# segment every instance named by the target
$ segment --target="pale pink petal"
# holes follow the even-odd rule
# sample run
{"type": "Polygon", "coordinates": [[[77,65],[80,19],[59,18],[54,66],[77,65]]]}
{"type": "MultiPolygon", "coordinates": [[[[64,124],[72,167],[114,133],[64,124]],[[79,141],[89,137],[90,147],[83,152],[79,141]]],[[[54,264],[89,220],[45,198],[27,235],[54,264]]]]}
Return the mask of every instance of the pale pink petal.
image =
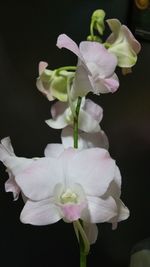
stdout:
{"type": "Polygon", "coordinates": [[[87,113],[91,115],[92,118],[93,116],[93,120],[94,119],[99,123],[100,123],[103,117],[103,109],[98,105],[91,100],[90,99],[86,99],[85,104],[83,108],[87,113]]]}
{"type": "Polygon", "coordinates": [[[109,78],[101,78],[101,76],[97,77],[97,79],[95,81],[95,93],[106,93],[110,92],[113,93],[117,90],[119,86],[119,82],[118,78],[116,74],[113,74],[115,75],[111,75],[113,76],[109,78]]]}
{"type": "Polygon", "coordinates": [[[83,187],[86,194],[96,196],[100,196],[104,194],[106,192],[110,182],[114,179],[115,168],[115,161],[111,159],[109,154],[106,150],[99,148],[89,148],[91,149],[87,149],[79,151],[76,154],[69,162],[67,173],[67,176],[71,179],[69,180],[78,183],[83,187]]]}
{"type": "Polygon", "coordinates": [[[83,97],[83,96],[87,95],[91,90],[92,92],[92,86],[91,82],[89,78],[89,74],[85,68],[84,66],[80,65],[78,66],[77,67],[77,71],[76,69],[75,77],[71,91],[71,95],[73,99],[75,99],[79,96],[83,97]]]}
{"type": "Polygon", "coordinates": [[[99,132],[93,133],[83,133],[83,132],[79,134],[79,140],[85,143],[84,147],[87,148],[98,147],[107,149],[108,151],[109,146],[109,142],[107,137],[105,133],[103,132],[105,131],[100,130],[99,132]]]}
{"type": "Polygon", "coordinates": [[[61,218],[61,214],[60,216],[59,208],[50,200],[52,199],[48,199],[41,201],[37,202],[33,202],[29,200],[26,203],[21,213],[20,218],[21,222],[27,224],[38,225],[36,226],[52,224],[58,222],[61,218]]]}
{"type": "Polygon", "coordinates": [[[79,204],[70,204],[72,203],[68,204],[70,203],[63,205],[62,204],[61,209],[63,214],[63,218],[68,221],[71,222],[75,221],[81,218],[81,213],[83,209],[82,203],[81,205],[79,204]]]}
{"type": "Polygon", "coordinates": [[[37,201],[51,197],[53,195],[53,191],[56,184],[62,182],[64,178],[62,163],[59,159],[53,158],[42,158],[35,161],[26,169],[21,173],[15,177],[17,183],[25,195],[30,199],[37,201]]]}
{"type": "Polygon", "coordinates": [[[96,224],[91,223],[83,222],[84,227],[84,231],[85,231],[87,237],[90,244],[94,244],[96,242],[98,235],[98,228],[96,224]]]}
{"type": "Polygon", "coordinates": [[[98,121],[97,121],[90,115],[85,111],[82,109],[81,108],[79,115],[78,123],[79,125],[79,129],[80,129],[86,132],[98,132],[100,130],[100,126],[98,121]]]}
{"type": "Polygon", "coordinates": [[[76,43],[69,37],[65,34],[62,34],[58,36],[57,42],[56,46],[57,44],[57,47],[61,49],[61,48],[65,48],[69,50],[79,57],[80,59],[84,61],[84,60],[76,43]]]}
{"type": "Polygon", "coordinates": [[[117,215],[117,208],[116,203],[112,197],[108,197],[107,199],[103,199],[93,196],[89,196],[87,197],[88,205],[88,211],[85,211],[82,216],[82,219],[90,223],[101,223],[109,221],[112,218],[117,215]]]}
{"type": "Polygon", "coordinates": [[[88,63],[95,63],[97,66],[97,72],[103,77],[108,77],[112,75],[115,69],[117,64],[117,60],[116,56],[111,53],[102,45],[97,42],[92,42],[84,41],[86,42],[81,42],[79,47],[82,54],[88,67],[92,74],[92,68],[89,67],[88,63]]]}
{"type": "Polygon", "coordinates": [[[65,111],[68,107],[68,105],[67,104],[63,102],[63,103],[59,101],[56,102],[56,103],[52,105],[51,110],[51,114],[53,119],[57,118],[59,116],[65,112],[65,111]]]}
{"type": "Polygon", "coordinates": [[[64,148],[62,144],[57,144],[58,143],[54,144],[48,144],[46,147],[44,151],[44,155],[47,157],[52,157],[57,158],[64,152],[64,148]]]}
{"type": "Polygon", "coordinates": [[[13,194],[13,195],[15,202],[18,198],[20,193],[20,189],[15,180],[13,175],[9,172],[9,178],[5,183],[5,191],[8,192],[12,192],[13,194]]]}
{"type": "Polygon", "coordinates": [[[44,70],[45,70],[48,65],[48,63],[43,61],[42,60],[39,64],[39,75],[41,75],[44,70]]]}

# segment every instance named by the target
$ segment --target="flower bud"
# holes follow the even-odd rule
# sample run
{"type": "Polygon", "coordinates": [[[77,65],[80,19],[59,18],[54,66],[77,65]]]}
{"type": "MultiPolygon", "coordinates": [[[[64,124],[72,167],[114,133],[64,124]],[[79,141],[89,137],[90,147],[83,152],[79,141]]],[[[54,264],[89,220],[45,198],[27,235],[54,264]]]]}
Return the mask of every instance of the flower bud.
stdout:
{"type": "Polygon", "coordinates": [[[103,32],[105,28],[104,21],[105,16],[105,12],[101,9],[94,11],[92,15],[92,22],[94,26],[92,27],[95,29],[99,32],[100,35],[103,35],[103,32]]]}

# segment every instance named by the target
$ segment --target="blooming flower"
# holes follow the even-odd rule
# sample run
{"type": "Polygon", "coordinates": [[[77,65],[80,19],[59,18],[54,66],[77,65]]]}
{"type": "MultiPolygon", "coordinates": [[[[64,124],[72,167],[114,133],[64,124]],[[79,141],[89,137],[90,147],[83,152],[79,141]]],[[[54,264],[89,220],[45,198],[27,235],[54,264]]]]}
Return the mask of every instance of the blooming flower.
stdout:
{"type": "MultiPolygon", "coordinates": [[[[102,118],[102,114],[103,112],[101,107],[89,99],[82,99],[81,107],[79,115],[78,128],[86,132],[99,132],[100,128],[99,124],[102,118]]],[[[69,125],[73,125],[74,121],[73,115],[70,107],[68,107],[67,103],[63,103],[58,101],[53,105],[52,106],[51,111],[52,119],[46,120],[46,123],[51,127],[55,129],[61,129],[69,125]]],[[[76,100],[73,105],[76,106],[76,100]]]]}
{"type": "Polygon", "coordinates": [[[68,97],[67,92],[67,78],[68,76],[73,74],[73,72],[69,72],[65,70],[62,70],[58,72],[57,70],[52,71],[52,70],[47,69],[48,64],[45,62],[40,62],[39,65],[39,76],[36,83],[38,89],[47,97],[49,101],[53,101],[55,98],[59,100],[64,102],[67,101],[68,97]]]}
{"type": "Polygon", "coordinates": [[[79,96],[83,97],[90,91],[96,94],[112,92],[116,91],[119,85],[117,76],[114,72],[117,64],[117,60],[116,56],[111,53],[104,48],[104,46],[99,43],[95,42],[85,41],[80,43],[79,48],[75,42],[65,34],[61,34],[58,38],[57,43],[58,48],[66,48],[68,49],[78,56],[78,62],[77,69],[75,74],[75,78],[71,93],[73,98],[75,98],[79,96]]]}
{"type": "Polygon", "coordinates": [[[120,21],[117,19],[108,19],[107,22],[109,26],[112,31],[112,33],[105,42],[109,44],[108,50],[116,55],[118,59],[118,66],[122,68],[129,68],[135,65],[135,64],[137,60],[137,55],[139,52],[141,48],[141,47],[140,43],[136,40],[131,32],[126,25],[121,25],[120,21]]]}

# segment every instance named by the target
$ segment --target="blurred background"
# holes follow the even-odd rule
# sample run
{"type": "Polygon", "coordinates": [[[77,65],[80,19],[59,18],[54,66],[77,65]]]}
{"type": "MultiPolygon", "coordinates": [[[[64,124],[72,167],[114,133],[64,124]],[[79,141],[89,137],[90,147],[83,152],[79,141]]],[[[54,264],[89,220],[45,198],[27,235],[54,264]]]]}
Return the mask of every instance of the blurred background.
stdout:
{"type": "MultiPolygon", "coordinates": [[[[56,41],[59,34],[65,33],[78,43],[86,38],[89,33],[90,18],[93,11],[100,8],[105,10],[107,18],[117,18],[135,32],[136,26],[135,16],[136,12],[144,12],[137,10],[133,1],[123,0],[73,0],[51,1],[45,0],[39,1],[7,1],[1,3],[0,8],[0,139],[10,136],[16,155],[27,157],[43,156],[43,151],[47,143],[60,142],[60,131],[53,130],[46,125],[44,120],[50,118],[50,110],[51,104],[36,88],[35,82],[38,75],[38,61],[48,61],[50,70],[65,65],[76,65],[76,57],[66,50],[59,50],[56,46],[56,41]]],[[[104,110],[104,115],[102,126],[109,138],[111,155],[116,161],[122,173],[122,198],[130,210],[131,214],[128,220],[120,223],[116,231],[112,231],[110,224],[99,224],[99,236],[96,244],[92,246],[88,261],[88,266],[129,267],[131,249],[139,241],[150,236],[149,226],[150,222],[149,212],[150,195],[149,191],[150,185],[150,77],[150,43],[142,36],[136,36],[143,46],[132,74],[122,77],[121,71],[117,70],[120,81],[120,87],[117,93],[98,96],[88,96],[102,106],[104,110]]],[[[20,224],[19,217],[23,204],[21,199],[13,203],[12,195],[4,192],[4,183],[7,178],[4,166],[0,163],[0,249],[1,261],[4,267],[12,266],[19,267],[38,267],[79,266],[78,259],[78,246],[72,225],[61,222],[51,226],[39,227],[20,224]]]]}

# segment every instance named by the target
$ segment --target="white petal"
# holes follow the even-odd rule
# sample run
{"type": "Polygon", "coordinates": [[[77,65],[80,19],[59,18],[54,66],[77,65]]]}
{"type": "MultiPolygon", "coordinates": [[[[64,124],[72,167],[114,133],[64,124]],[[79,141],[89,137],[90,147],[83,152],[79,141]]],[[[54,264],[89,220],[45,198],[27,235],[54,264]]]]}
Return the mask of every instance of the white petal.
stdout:
{"type": "Polygon", "coordinates": [[[54,119],[50,119],[45,121],[48,126],[55,129],[61,129],[67,126],[68,124],[66,119],[66,115],[65,114],[61,114],[63,115],[59,115],[54,121],[54,119]]]}
{"type": "Polygon", "coordinates": [[[5,149],[10,155],[14,155],[14,150],[11,144],[11,142],[10,137],[6,137],[2,139],[1,142],[2,145],[5,149]]]}
{"type": "Polygon", "coordinates": [[[94,244],[96,242],[98,235],[98,228],[96,224],[89,223],[85,222],[83,222],[84,228],[84,230],[86,234],[90,244],[94,244]]]}
{"type": "Polygon", "coordinates": [[[56,158],[60,156],[62,152],[63,153],[64,152],[64,148],[62,144],[57,144],[57,143],[55,144],[48,144],[45,149],[44,152],[45,156],[48,157],[52,157],[56,158]]]}
{"type": "Polygon", "coordinates": [[[100,126],[98,121],[93,118],[92,116],[82,109],[81,108],[79,115],[79,121],[78,119],[79,129],[80,129],[84,131],[89,133],[90,132],[98,132],[100,130],[100,126]]]}
{"type": "Polygon", "coordinates": [[[48,199],[41,201],[37,202],[33,202],[29,200],[26,203],[21,213],[20,218],[21,222],[23,223],[35,225],[46,225],[58,222],[61,218],[58,207],[54,204],[52,202],[50,199],[48,199]]]}
{"type": "Polygon", "coordinates": [[[115,161],[111,159],[109,154],[106,150],[99,148],[89,148],[91,149],[86,149],[81,151],[77,151],[76,155],[70,159],[68,167],[68,177],[70,177],[70,182],[71,180],[74,182],[81,184],[86,194],[97,196],[103,195],[107,190],[108,187],[110,183],[114,178],[115,168],[115,161]]]}
{"type": "Polygon", "coordinates": [[[100,223],[109,221],[112,218],[117,215],[117,208],[116,203],[112,197],[109,197],[106,199],[105,200],[97,197],[93,197],[89,196],[87,197],[88,205],[88,211],[84,211],[86,212],[84,213],[82,219],[88,222],[95,223],[100,223]]]}
{"type": "Polygon", "coordinates": [[[14,200],[17,200],[19,196],[20,192],[20,189],[15,180],[12,174],[11,176],[9,171],[9,178],[5,183],[5,191],[8,192],[12,192],[13,194],[14,200]]]}
{"type": "Polygon", "coordinates": [[[29,198],[36,201],[51,197],[53,193],[54,188],[57,183],[61,183],[63,179],[63,170],[62,163],[59,159],[53,158],[42,158],[35,161],[23,172],[16,176],[16,181],[25,195],[29,198]]]}

